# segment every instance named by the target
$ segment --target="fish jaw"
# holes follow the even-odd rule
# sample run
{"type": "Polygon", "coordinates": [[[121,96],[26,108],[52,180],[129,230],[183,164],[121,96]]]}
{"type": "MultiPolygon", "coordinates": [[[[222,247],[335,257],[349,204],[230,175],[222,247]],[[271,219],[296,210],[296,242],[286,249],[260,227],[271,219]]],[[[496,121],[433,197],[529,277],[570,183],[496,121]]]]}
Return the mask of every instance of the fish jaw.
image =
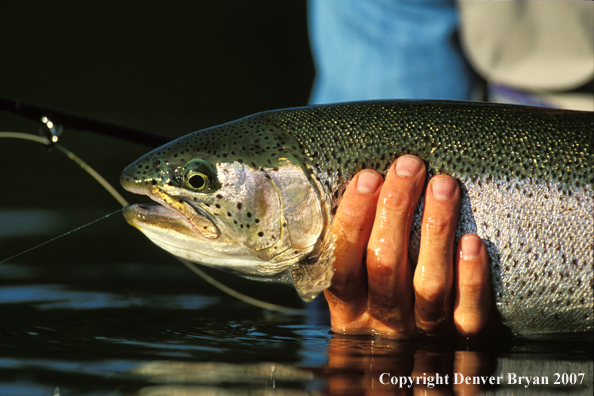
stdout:
{"type": "Polygon", "coordinates": [[[138,229],[154,243],[161,248],[177,257],[224,270],[248,277],[272,279],[284,282],[283,276],[289,266],[272,266],[267,263],[248,256],[242,256],[237,254],[227,255],[220,254],[213,250],[202,250],[201,254],[197,254],[196,245],[196,232],[190,224],[177,212],[158,204],[132,204],[123,209],[123,214],[129,224],[138,229]]]}
{"type": "Polygon", "coordinates": [[[163,245],[167,245],[166,240],[168,239],[166,236],[173,233],[186,236],[190,240],[195,237],[196,233],[195,229],[191,225],[180,213],[157,203],[153,204],[133,204],[128,206],[123,209],[123,214],[128,223],[141,231],[154,242],[167,250],[163,245]]]}
{"type": "Polygon", "coordinates": [[[227,240],[216,245],[212,243],[213,239],[209,239],[199,232],[185,216],[176,210],[160,204],[153,204],[133,204],[123,208],[123,214],[128,223],[138,229],[154,243],[175,256],[198,263],[233,272],[243,276],[258,278],[282,278],[283,274],[292,263],[273,264],[251,256],[240,249],[220,249],[220,246],[233,247],[227,240]]]}
{"type": "MultiPolygon", "coordinates": [[[[127,190],[136,194],[142,195],[146,195],[154,201],[161,205],[157,206],[153,205],[132,205],[124,209],[124,215],[129,223],[142,231],[140,225],[142,222],[153,225],[163,221],[167,223],[174,219],[177,221],[183,221],[197,234],[209,239],[215,239],[219,237],[221,232],[215,221],[209,213],[198,205],[194,205],[183,199],[176,199],[166,191],[172,189],[168,186],[161,186],[143,181],[136,181],[127,174],[128,167],[123,173],[121,179],[122,186],[127,190]]],[[[186,234],[187,230],[182,233],[186,234]]]]}

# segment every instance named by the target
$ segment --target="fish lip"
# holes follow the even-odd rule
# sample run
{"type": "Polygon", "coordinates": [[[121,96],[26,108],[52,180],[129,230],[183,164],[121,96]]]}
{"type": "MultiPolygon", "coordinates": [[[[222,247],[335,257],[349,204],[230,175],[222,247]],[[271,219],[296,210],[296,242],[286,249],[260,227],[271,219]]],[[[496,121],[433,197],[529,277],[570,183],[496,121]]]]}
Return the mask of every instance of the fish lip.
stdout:
{"type": "MultiPolygon", "coordinates": [[[[128,184],[123,187],[129,191],[141,195],[145,195],[155,202],[154,204],[136,204],[130,205],[124,208],[124,213],[131,211],[141,212],[145,215],[158,217],[175,218],[181,218],[186,222],[195,233],[206,239],[213,239],[204,235],[192,222],[188,217],[178,210],[174,208],[165,201],[150,191],[144,188],[135,187],[128,184]]],[[[181,198],[176,198],[184,201],[197,215],[202,217],[209,221],[214,227],[219,235],[221,232],[219,227],[209,213],[185,199],[181,198]]]]}
{"type": "Polygon", "coordinates": [[[132,210],[139,214],[162,217],[167,217],[178,218],[183,217],[179,212],[163,205],[159,203],[155,202],[155,203],[132,204],[124,208],[124,211],[132,210]]]}
{"type": "MultiPolygon", "coordinates": [[[[212,239],[204,235],[192,222],[189,217],[188,217],[178,210],[172,207],[166,202],[154,194],[150,191],[145,192],[148,197],[168,210],[173,212],[179,217],[186,221],[195,233],[207,239],[212,239]]],[[[220,229],[211,217],[209,213],[204,211],[200,207],[196,206],[191,202],[185,199],[181,198],[177,198],[188,204],[197,215],[206,218],[216,229],[218,234],[220,235],[220,229]]]]}

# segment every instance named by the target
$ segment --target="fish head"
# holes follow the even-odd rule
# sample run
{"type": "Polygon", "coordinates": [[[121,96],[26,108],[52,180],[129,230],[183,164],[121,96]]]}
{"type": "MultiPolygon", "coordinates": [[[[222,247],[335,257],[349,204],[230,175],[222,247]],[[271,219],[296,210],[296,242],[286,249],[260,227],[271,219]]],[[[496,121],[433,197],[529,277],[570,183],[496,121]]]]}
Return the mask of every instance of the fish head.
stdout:
{"type": "Polygon", "coordinates": [[[297,263],[319,252],[330,223],[329,204],[301,158],[292,149],[299,145],[272,126],[264,127],[256,123],[245,126],[245,131],[230,124],[195,132],[165,145],[143,156],[124,170],[121,177],[123,187],[132,192],[148,196],[158,204],[134,204],[123,209],[126,220],[141,231],[156,244],[174,255],[198,263],[234,272],[249,278],[270,279],[286,282],[288,270],[297,263]]]}

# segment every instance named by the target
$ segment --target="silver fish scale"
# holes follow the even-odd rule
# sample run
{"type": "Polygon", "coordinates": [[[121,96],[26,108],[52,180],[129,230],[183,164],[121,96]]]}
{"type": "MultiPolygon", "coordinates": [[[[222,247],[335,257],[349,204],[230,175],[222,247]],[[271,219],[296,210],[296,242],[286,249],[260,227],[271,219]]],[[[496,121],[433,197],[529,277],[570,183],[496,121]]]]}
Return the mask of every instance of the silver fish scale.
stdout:
{"type": "MultiPolygon", "coordinates": [[[[492,280],[496,305],[503,321],[514,333],[523,334],[552,333],[588,331],[592,329],[593,292],[592,287],[592,264],[594,260],[594,252],[591,248],[592,235],[594,235],[594,204],[592,190],[588,189],[568,197],[561,193],[557,187],[536,182],[502,181],[493,182],[483,178],[481,183],[467,182],[462,185],[460,220],[456,234],[456,242],[465,234],[474,233],[480,236],[486,243],[492,265],[492,280]],[[584,232],[590,237],[583,237],[584,232]]],[[[416,264],[421,238],[421,222],[422,204],[415,214],[410,244],[412,262],[416,264]]]]}
{"type": "MultiPolygon", "coordinates": [[[[300,142],[303,156],[309,160],[313,175],[334,195],[337,207],[344,186],[358,170],[368,167],[384,172],[394,159],[404,154],[415,154],[427,162],[429,174],[445,173],[456,177],[462,185],[461,211],[457,239],[468,233],[476,233],[485,240],[491,262],[495,301],[501,317],[514,333],[527,334],[593,331],[594,206],[592,145],[594,138],[594,113],[459,103],[402,101],[361,103],[286,110],[261,114],[278,128],[292,135],[300,142]]],[[[420,241],[421,204],[416,212],[410,244],[410,259],[416,263],[420,241]]]]}

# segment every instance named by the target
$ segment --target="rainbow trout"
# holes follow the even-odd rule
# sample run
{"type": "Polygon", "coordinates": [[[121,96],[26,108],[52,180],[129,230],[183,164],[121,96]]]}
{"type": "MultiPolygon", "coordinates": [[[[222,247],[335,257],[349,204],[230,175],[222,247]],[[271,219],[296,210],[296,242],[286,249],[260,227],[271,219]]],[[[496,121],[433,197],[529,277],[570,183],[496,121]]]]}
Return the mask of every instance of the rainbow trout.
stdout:
{"type": "MultiPolygon", "coordinates": [[[[367,167],[385,174],[390,164],[401,155],[412,154],[425,160],[429,175],[446,174],[456,177],[461,186],[461,210],[456,239],[467,233],[476,233],[486,241],[491,266],[494,296],[501,319],[516,334],[539,334],[593,331],[594,199],[594,113],[478,103],[434,101],[379,101],[317,106],[263,112],[235,121],[189,134],[148,153],[125,169],[120,180],[127,190],[151,197],[158,205],[135,204],[124,209],[125,219],[166,251],[191,261],[227,270],[252,279],[273,280],[293,285],[304,300],[311,300],[332,283],[334,238],[329,229],[344,189],[355,173],[367,167]]],[[[419,249],[422,203],[416,210],[409,250],[412,263],[416,263],[419,249]]]]}

